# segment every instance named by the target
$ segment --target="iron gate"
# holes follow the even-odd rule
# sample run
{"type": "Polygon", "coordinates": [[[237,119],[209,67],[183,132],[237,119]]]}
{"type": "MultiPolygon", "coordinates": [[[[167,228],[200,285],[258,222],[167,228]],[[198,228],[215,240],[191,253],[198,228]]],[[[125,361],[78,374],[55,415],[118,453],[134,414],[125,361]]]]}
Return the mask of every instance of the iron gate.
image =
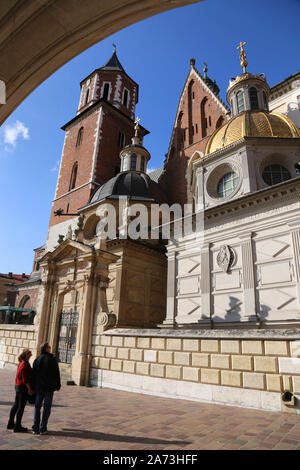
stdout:
{"type": "Polygon", "coordinates": [[[60,315],[58,344],[56,357],[59,362],[67,363],[72,364],[72,359],[75,353],[78,322],[78,312],[74,311],[71,309],[68,311],[62,311],[60,315]]]}

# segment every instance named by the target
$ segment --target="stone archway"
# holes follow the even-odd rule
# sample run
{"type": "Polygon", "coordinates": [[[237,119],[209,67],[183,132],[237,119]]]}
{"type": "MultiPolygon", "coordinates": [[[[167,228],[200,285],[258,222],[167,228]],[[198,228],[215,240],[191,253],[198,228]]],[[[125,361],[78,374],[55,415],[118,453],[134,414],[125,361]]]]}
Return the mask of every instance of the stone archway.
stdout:
{"type": "Polygon", "coordinates": [[[122,29],[134,23],[163,12],[174,8],[197,3],[202,0],[129,0],[108,0],[89,0],[87,9],[86,3],[74,0],[18,0],[1,1],[0,10],[0,23],[1,27],[0,42],[0,78],[6,85],[6,104],[0,104],[0,126],[16,107],[41,83],[59,68],[71,59],[91,46],[122,29]]]}

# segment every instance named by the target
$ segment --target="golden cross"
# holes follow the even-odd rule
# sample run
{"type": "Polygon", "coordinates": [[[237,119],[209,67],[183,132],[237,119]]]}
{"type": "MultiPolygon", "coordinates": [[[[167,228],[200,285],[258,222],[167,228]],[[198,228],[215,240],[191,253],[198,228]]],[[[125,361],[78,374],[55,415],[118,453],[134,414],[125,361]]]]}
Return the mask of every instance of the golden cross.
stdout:
{"type": "Polygon", "coordinates": [[[244,73],[246,73],[246,68],[248,64],[248,62],[246,60],[246,53],[243,47],[246,43],[241,41],[238,47],[237,46],[237,50],[240,49],[239,56],[240,54],[240,64],[243,69],[244,73]]]}
{"type": "Polygon", "coordinates": [[[135,136],[136,136],[138,135],[139,125],[140,118],[138,116],[135,121],[135,128],[134,126],[135,130],[135,136]]]}
{"type": "Polygon", "coordinates": [[[246,45],[246,42],[243,42],[241,41],[238,47],[237,48],[237,49],[241,49],[240,53],[241,52],[243,51],[243,46],[246,45]]]}

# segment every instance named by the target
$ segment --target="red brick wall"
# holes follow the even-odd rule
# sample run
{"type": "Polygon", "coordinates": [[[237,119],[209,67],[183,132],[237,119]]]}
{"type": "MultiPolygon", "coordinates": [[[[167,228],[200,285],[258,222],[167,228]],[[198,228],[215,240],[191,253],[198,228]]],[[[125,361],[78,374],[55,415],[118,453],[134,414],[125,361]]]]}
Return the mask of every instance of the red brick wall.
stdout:
{"type": "Polygon", "coordinates": [[[125,145],[131,144],[131,139],[134,134],[134,123],[118,111],[105,103],[101,103],[99,111],[99,107],[94,108],[82,118],[70,125],[67,131],[59,175],[55,199],[53,203],[49,227],[66,220],[72,219],[73,216],[65,217],[60,217],[54,216],[54,211],[60,208],[64,210],[64,213],[76,213],[77,209],[87,204],[93,192],[98,186],[91,183],[91,180],[101,185],[114,176],[119,171],[120,165],[119,131],[123,132],[125,136],[125,145]],[[98,111],[102,113],[100,120],[99,145],[96,156],[96,165],[93,173],[93,160],[96,143],[98,116],[98,111]],[[74,189],[69,191],[72,172],[75,162],[78,163],[76,183],[74,189]],[[83,126],[83,132],[80,147],[76,147],[78,132],[83,126]]]}
{"type": "Polygon", "coordinates": [[[138,96],[138,85],[133,82],[124,72],[103,71],[97,71],[82,82],[82,93],[83,93],[81,105],[79,108],[80,112],[84,111],[91,103],[92,99],[98,100],[102,98],[101,91],[103,88],[103,83],[110,82],[110,93],[108,99],[108,101],[129,117],[133,118],[134,111],[138,96]],[[85,96],[87,88],[87,80],[90,79],[90,89],[89,98],[87,104],[84,103],[85,96]],[[128,97],[127,106],[123,106],[123,93],[125,87],[129,91],[128,97]],[[98,73],[100,79],[98,80],[95,95],[93,92],[93,80],[98,73]]]}
{"type": "Polygon", "coordinates": [[[20,289],[16,297],[15,304],[15,306],[19,307],[21,302],[24,297],[28,295],[30,297],[24,306],[23,304],[24,308],[32,309],[36,310],[39,291],[39,286],[35,286],[37,287],[25,288],[20,289]]]}
{"type": "Polygon", "coordinates": [[[160,180],[160,184],[167,193],[171,204],[177,202],[183,204],[187,202],[186,171],[189,158],[197,151],[204,152],[207,141],[210,136],[220,124],[221,116],[226,122],[226,113],[223,107],[216,102],[212,95],[191,71],[190,78],[187,82],[181,98],[169,151],[165,166],[165,171],[160,180]]]}

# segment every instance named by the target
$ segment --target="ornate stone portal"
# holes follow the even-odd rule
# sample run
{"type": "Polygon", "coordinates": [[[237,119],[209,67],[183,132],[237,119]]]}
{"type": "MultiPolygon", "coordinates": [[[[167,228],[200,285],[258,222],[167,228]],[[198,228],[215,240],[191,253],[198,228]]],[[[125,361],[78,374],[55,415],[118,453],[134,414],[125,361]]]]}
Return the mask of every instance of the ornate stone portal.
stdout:
{"type": "MultiPolygon", "coordinates": [[[[52,346],[53,351],[57,350],[58,344],[60,321],[62,312],[72,309],[78,313],[77,331],[73,333],[73,338],[76,337],[76,343],[74,347],[74,355],[72,361],[72,379],[78,384],[83,385],[88,383],[91,354],[91,342],[94,317],[112,318],[108,310],[106,298],[106,290],[108,283],[108,266],[117,261],[118,256],[100,249],[95,249],[82,243],[67,239],[52,252],[45,255],[41,261],[42,278],[43,282],[42,304],[38,329],[37,345],[47,340],[52,346]]],[[[102,322],[103,332],[110,323],[102,322]]],[[[70,335],[66,335],[66,341],[71,341],[70,335]]]]}

